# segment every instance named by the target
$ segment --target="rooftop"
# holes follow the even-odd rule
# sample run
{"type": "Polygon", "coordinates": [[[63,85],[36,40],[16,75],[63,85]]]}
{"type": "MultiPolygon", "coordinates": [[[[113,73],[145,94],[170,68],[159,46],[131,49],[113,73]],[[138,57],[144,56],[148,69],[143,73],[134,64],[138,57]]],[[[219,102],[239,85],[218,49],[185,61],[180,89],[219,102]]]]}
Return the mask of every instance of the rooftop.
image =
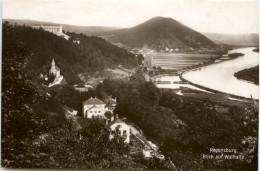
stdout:
{"type": "Polygon", "coordinates": [[[106,104],[104,103],[100,100],[95,97],[96,98],[92,98],[92,96],[90,99],[83,101],[83,104],[88,105],[97,105],[106,104]]]}
{"type": "Polygon", "coordinates": [[[60,71],[59,67],[55,66],[55,69],[59,71],[60,71]]]}
{"type": "Polygon", "coordinates": [[[95,105],[91,107],[87,110],[85,111],[90,111],[92,109],[97,107],[95,105]]]}
{"type": "Polygon", "coordinates": [[[108,126],[109,127],[114,124],[117,123],[126,123],[121,120],[122,119],[116,118],[116,119],[109,123],[108,126]]]}
{"type": "Polygon", "coordinates": [[[115,104],[117,104],[115,101],[111,100],[110,99],[106,105],[106,107],[114,107],[113,104],[117,105],[115,104]]]}

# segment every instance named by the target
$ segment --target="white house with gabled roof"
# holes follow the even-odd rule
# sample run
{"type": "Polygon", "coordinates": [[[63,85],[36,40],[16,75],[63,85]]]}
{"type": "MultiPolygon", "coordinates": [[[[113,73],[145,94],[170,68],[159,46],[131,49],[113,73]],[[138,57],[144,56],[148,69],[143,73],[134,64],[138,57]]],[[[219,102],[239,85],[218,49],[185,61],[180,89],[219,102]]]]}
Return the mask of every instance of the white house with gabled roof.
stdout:
{"type": "Polygon", "coordinates": [[[100,100],[95,97],[96,98],[92,98],[91,96],[91,98],[87,100],[82,102],[83,110],[82,108],[84,118],[86,118],[99,117],[104,118],[104,115],[106,111],[105,108],[106,104],[100,100]]]}
{"type": "Polygon", "coordinates": [[[124,138],[125,138],[125,143],[130,143],[130,128],[125,122],[118,118],[117,118],[111,122],[107,125],[110,129],[111,131],[110,138],[113,138],[115,134],[117,134],[124,138]]]}
{"type": "Polygon", "coordinates": [[[111,98],[112,97],[107,98],[106,103],[105,103],[99,99],[95,97],[96,98],[92,98],[91,96],[91,98],[82,102],[82,110],[84,118],[87,118],[98,117],[106,119],[105,114],[107,112],[111,112],[112,114],[117,104],[116,97],[115,99],[111,98]]]}

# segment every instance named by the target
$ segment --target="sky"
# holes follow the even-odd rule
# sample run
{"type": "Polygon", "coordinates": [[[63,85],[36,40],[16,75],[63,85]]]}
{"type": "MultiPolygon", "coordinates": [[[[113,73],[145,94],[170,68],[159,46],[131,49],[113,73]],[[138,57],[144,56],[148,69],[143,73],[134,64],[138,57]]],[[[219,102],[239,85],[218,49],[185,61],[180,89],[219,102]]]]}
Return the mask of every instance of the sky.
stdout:
{"type": "Polygon", "coordinates": [[[133,27],[149,19],[157,16],[168,17],[175,19],[184,24],[200,32],[223,33],[235,34],[252,33],[259,33],[259,4],[258,0],[230,0],[226,1],[220,0],[3,0],[2,5],[2,17],[5,19],[27,19],[52,22],[61,24],[65,24],[87,26],[102,26],[125,27],[133,27]]]}

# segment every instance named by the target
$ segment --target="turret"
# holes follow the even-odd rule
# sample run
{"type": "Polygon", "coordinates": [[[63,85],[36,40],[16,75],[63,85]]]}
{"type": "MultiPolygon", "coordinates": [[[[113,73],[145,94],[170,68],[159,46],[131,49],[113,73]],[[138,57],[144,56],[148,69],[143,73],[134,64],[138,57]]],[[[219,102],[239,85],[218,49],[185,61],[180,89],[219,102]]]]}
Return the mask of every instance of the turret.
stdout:
{"type": "Polygon", "coordinates": [[[52,62],[52,66],[55,66],[55,62],[53,57],[52,62]]]}

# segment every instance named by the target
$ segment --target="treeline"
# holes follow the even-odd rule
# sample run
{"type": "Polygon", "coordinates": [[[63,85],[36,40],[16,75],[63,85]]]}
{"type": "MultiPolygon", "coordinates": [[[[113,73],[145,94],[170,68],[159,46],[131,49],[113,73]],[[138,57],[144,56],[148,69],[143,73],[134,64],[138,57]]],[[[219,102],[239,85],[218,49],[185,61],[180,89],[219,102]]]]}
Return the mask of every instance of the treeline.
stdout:
{"type": "Polygon", "coordinates": [[[133,156],[129,155],[129,148],[119,136],[110,141],[109,138],[109,130],[98,119],[88,120],[83,119],[79,124],[66,119],[60,101],[56,96],[50,97],[38,92],[33,82],[29,79],[24,71],[27,59],[30,54],[30,49],[17,37],[16,28],[5,23],[3,29],[2,84],[2,103],[1,156],[1,163],[2,167],[11,168],[68,168],[73,169],[77,168],[92,169],[126,169],[130,170],[155,169],[169,169],[167,162],[156,159],[145,159],[142,155],[133,156]]]}
{"type": "Polygon", "coordinates": [[[236,58],[240,56],[244,56],[244,54],[242,53],[231,53],[233,54],[229,54],[227,55],[231,58],[236,58]]]}
{"type": "Polygon", "coordinates": [[[120,48],[113,45],[101,38],[97,37],[91,37],[83,35],[84,34],[67,33],[70,37],[69,41],[66,40],[51,33],[41,30],[37,30],[30,27],[22,26],[12,26],[15,33],[15,38],[19,38],[19,40],[26,44],[30,49],[31,53],[26,62],[26,72],[32,77],[38,76],[40,73],[47,74],[51,64],[52,58],[54,58],[56,63],[61,70],[61,74],[65,76],[69,82],[80,82],[78,77],[76,76],[78,73],[91,72],[103,69],[107,67],[114,67],[120,64],[127,68],[136,67],[138,62],[134,54],[130,53],[125,50],[120,48]],[[77,37],[81,44],[73,43],[73,42],[77,37]]]}

